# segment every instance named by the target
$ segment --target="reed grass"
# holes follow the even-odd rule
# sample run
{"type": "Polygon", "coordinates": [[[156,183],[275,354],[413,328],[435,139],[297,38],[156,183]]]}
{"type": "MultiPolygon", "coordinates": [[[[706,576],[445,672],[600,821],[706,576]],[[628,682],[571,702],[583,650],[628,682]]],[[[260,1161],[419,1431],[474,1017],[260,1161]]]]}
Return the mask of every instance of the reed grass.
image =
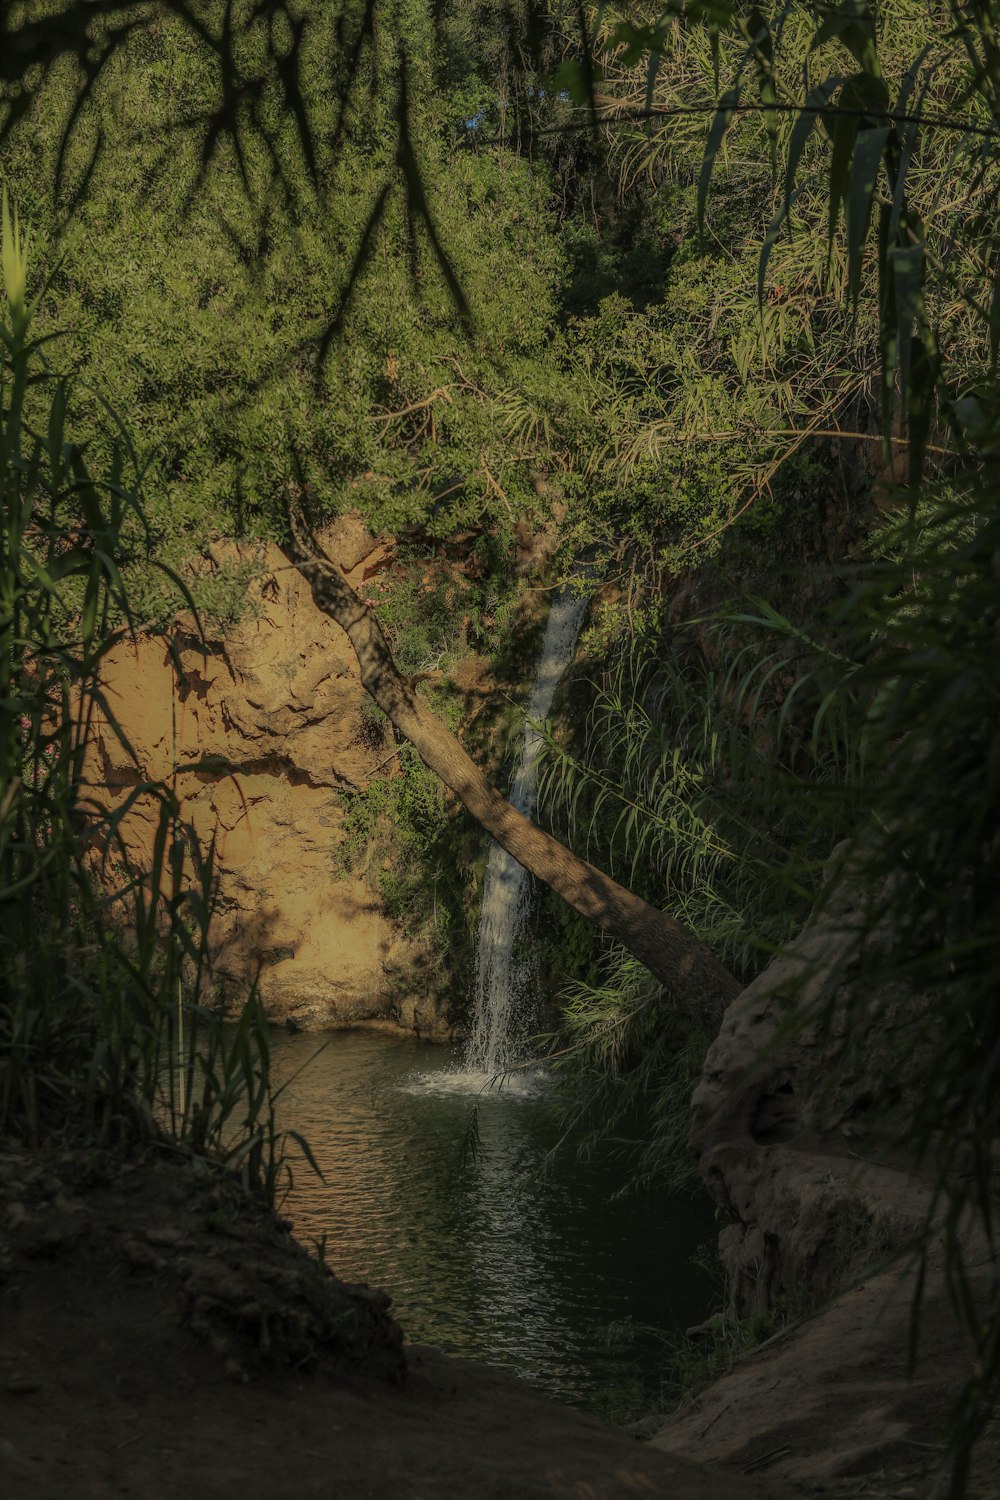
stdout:
{"type": "Polygon", "coordinates": [[[110,627],[116,618],[133,625],[124,573],[144,528],[141,463],[121,422],[108,413],[116,435],[108,470],[97,472],[73,437],[73,384],[57,372],[58,345],[34,336],[27,239],[4,192],[0,244],[6,308],[0,327],[0,1063],[0,1136],[32,1145],[73,1133],[119,1148],[150,1141],[221,1162],[273,1201],[289,1171],[284,1142],[276,1126],[265,1017],[257,993],[250,994],[237,1025],[226,1029],[207,1006],[212,983],[209,935],[215,884],[215,846],[202,849],[168,784],[143,781],[112,811],[90,783],[94,723],[99,716],[129,754],[129,741],[101,686],[102,666],[119,633],[110,627]],[[124,822],[139,801],[152,809],[155,832],[148,869],[132,864],[124,835],[124,822]]]}

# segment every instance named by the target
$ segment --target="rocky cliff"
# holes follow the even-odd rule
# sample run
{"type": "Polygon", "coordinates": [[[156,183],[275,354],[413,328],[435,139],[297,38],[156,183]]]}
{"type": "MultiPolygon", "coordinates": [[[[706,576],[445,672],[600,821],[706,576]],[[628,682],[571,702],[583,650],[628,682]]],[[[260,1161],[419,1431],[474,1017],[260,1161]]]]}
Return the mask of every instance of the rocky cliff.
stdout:
{"type": "MultiPolygon", "coordinates": [[[[315,608],[308,587],[272,544],[255,550],[245,613],[237,627],[201,638],[189,619],[166,636],[121,643],[107,657],[103,677],[107,712],[97,714],[87,775],[98,798],[120,811],[127,858],[133,868],[148,868],[158,809],[142,785],[162,780],[175,789],[183,814],[205,842],[216,839],[218,893],[211,934],[216,974],[227,1006],[236,1008],[255,979],[272,1020],[304,1027],[386,1024],[440,1037],[448,1032],[443,1005],[433,991],[427,955],[386,918],[365,881],[338,872],[336,855],[343,838],[340,792],[363,788],[374,774],[387,774],[385,750],[365,730],[366,699],[346,636],[315,608]]],[[[388,564],[392,548],[375,542],[358,518],[342,517],[321,538],[355,587],[388,564]]],[[[229,549],[212,566],[251,561],[250,553],[229,549]]]]}
{"type": "MultiPolygon", "coordinates": [[[[769,1307],[816,1306],[895,1248],[910,1242],[926,1218],[929,1186],[898,1142],[892,1103],[898,1108],[907,1085],[889,1065],[890,1031],[881,1053],[874,1040],[864,1054],[846,1064],[844,1027],[800,1023],[788,1027],[790,1012],[805,1018],[842,1014],[840,1001],[854,981],[857,929],[863,918],[863,904],[845,888],[728,1008],[693,1097],[691,1140],[706,1185],[733,1221],[722,1233],[719,1250],[728,1272],[736,1311],[742,1314],[769,1307]]],[[[891,1016],[892,1006],[919,1006],[919,995],[878,995],[880,1015],[891,1016]]]]}
{"type": "MultiPolygon", "coordinates": [[[[939,1236],[942,1205],[935,1197],[932,1164],[914,1162],[892,1120],[906,1087],[874,1044],[846,1068],[838,1027],[787,1026],[791,1001],[803,1017],[838,1011],[838,1001],[851,981],[863,908],[845,888],[728,1008],[692,1101],[692,1141],[704,1180],[729,1221],[718,1240],[731,1294],[730,1316],[745,1317],[765,1308],[793,1313],[794,1321],[660,1426],[651,1440],[661,1449],[741,1473],[762,1472],[795,1483],[881,1474],[885,1483],[863,1493],[934,1495],[946,1419],[974,1364],[974,1349],[956,1311],[954,1272],[939,1236]],[[912,1313],[920,1273],[909,1250],[927,1235],[918,1337],[911,1351],[912,1313]],[[915,1466],[931,1468],[919,1481],[909,1471],[915,1466]]],[[[988,1299],[994,1257],[972,1223],[962,1245],[971,1297],[988,1299]]],[[[880,1014],[921,1004],[920,995],[879,995],[880,1014]]],[[[996,1472],[988,1479],[974,1494],[996,1494],[996,1472]]],[[[711,1323],[692,1335],[711,1338],[711,1323]]]]}

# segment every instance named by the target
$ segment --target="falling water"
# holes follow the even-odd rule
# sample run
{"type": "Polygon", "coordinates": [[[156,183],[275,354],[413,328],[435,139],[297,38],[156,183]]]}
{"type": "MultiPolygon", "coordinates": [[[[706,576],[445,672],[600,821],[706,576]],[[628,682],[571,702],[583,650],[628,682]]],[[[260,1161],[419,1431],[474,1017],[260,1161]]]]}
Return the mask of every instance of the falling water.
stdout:
{"type": "MultiPolygon", "coordinates": [[[[531,908],[531,881],[528,872],[495,841],[489,853],[477,940],[473,1018],[466,1065],[474,1072],[495,1075],[506,1071],[516,1059],[531,1015],[525,1002],[532,975],[532,962],[517,946],[531,908]]],[[[542,738],[534,723],[546,719],[558,684],[572,658],[588,599],[568,588],[557,594],[550,608],[536,677],[529,702],[519,764],[510,794],[510,802],[527,817],[532,815],[536,799],[542,738]]]]}

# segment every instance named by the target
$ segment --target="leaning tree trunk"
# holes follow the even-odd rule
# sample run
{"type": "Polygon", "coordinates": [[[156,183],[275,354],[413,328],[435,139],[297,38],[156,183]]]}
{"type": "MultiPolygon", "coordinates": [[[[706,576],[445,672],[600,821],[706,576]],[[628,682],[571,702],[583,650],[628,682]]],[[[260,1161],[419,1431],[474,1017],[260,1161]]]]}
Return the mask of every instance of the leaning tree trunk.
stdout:
{"type": "Polygon", "coordinates": [[[536,825],[496,791],[450,731],[432,713],[397,668],[380,624],[347,582],[340,567],[319,553],[300,523],[293,519],[291,542],[283,549],[309,583],[318,608],[346,631],[354,650],[365,689],[433,772],[450,788],[469,812],[518,862],[562,897],[572,907],[626,947],[659,980],[675,1004],[714,1035],[726,1004],[741,986],[709,950],[683,926],[578,856],[536,825]]]}

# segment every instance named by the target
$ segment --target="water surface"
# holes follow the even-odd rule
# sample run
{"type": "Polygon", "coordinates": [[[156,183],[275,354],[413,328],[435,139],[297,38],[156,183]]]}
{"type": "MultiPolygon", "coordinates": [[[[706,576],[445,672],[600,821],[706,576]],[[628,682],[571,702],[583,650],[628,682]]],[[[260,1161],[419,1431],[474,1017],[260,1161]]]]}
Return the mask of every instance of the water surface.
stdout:
{"type": "Polygon", "coordinates": [[[715,1290],[708,1276],[690,1263],[693,1253],[715,1239],[716,1227],[708,1204],[643,1196],[612,1201],[622,1170],[610,1157],[586,1164],[566,1150],[544,1171],[545,1156],[559,1136],[557,1110],[545,1078],[529,1078],[497,1093],[462,1072],[459,1052],[375,1034],[338,1033],[315,1058],[324,1038],[276,1033],[273,1038],[274,1082],[291,1080],[279,1103],[279,1123],[307,1136],[326,1182],[300,1163],[284,1210],[306,1243],[324,1238],[328,1264],[345,1280],[366,1281],[387,1289],[408,1338],[514,1371],[568,1402],[621,1413],[643,1388],[655,1395],[663,1350],[655,1336],[642,1334],[628,1346],[609,1347],[609,1330],[630,1322],[669,1332],[705,1318],[715,1290]],[[478,1148],[468,1150],[474,1103],[478,1098],[478,1148]]]}

